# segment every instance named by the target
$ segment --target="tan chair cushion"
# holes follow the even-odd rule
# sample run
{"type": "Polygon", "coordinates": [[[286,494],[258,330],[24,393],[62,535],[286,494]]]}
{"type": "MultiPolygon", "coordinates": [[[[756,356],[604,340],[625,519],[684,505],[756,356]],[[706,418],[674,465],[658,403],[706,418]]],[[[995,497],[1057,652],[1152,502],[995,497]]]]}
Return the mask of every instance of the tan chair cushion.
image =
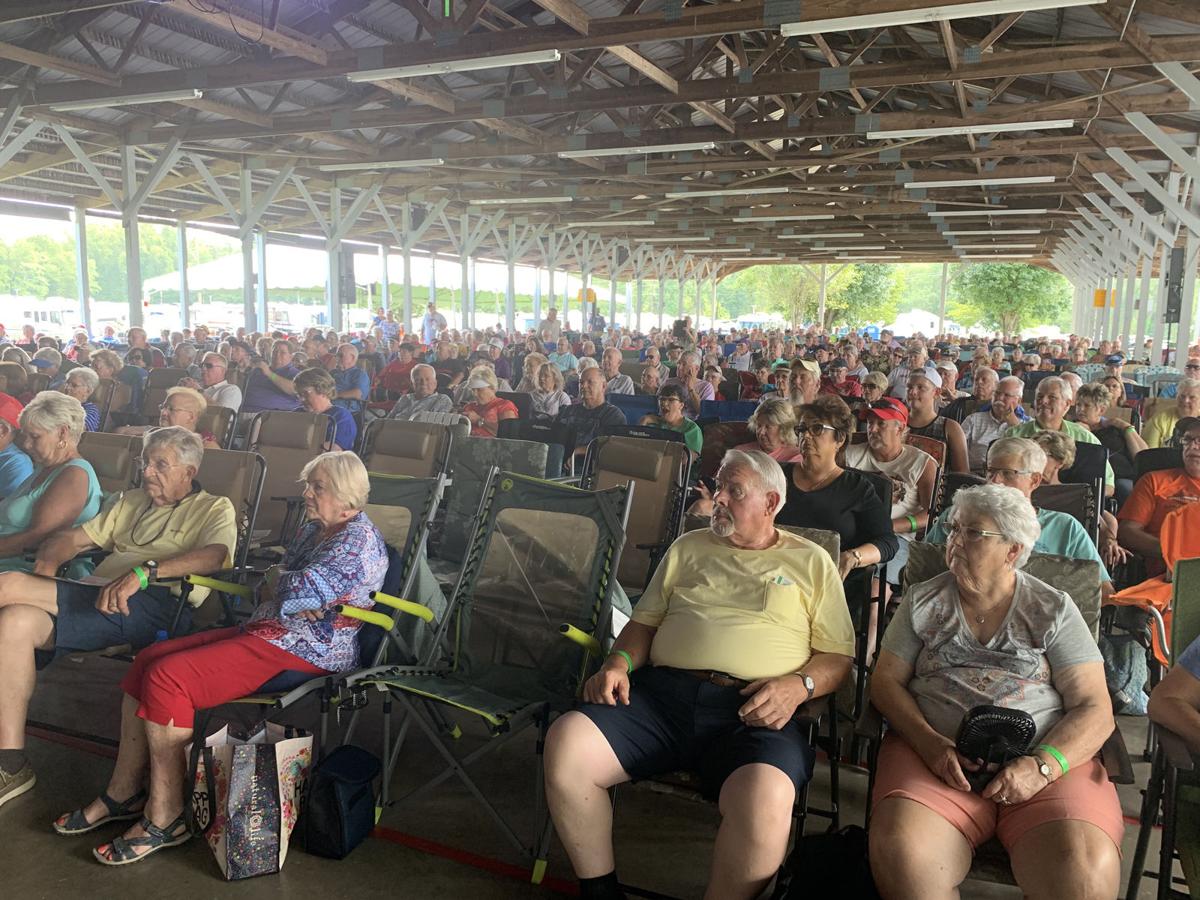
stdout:
{"type": "Polygon", "coordinates": [[[435,453],[436,439],[432,433],[407,430],[386,429],[382,431],[374,442],[372,453],[416,459],[426,460],[435,453]]]}
{"type": "Polygon", "coordinates": [[[255,444],[258,449],[268,446],[278,448],[296,450],[312,450],[314,455],[323,450],[329,427],[330,419],[323,414],[302,412],[271,412],[263,414],[255,444]]]}

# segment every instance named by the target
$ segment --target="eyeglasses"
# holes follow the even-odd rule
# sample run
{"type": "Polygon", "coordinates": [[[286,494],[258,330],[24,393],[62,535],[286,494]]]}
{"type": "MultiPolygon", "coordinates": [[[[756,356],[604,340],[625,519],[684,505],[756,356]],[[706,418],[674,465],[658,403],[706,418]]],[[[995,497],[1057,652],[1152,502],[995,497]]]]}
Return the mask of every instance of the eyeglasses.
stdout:
{"type": "Polygon", "coordinates": [[[159,406],[159,410],[162,412],[176,413],[183,412],[189,412],[190,410],[183,408],[170,406],[166,403],[164,403],[159,406]]]}
{"type": "Polygon", "coordinates": [[[223,369],[227,367],[222,364],[208,362],[204,362],[201,367],[204,369],[223,369]]]}
{"type": "Polygon", "coordinates": [[[1003,538],[1006,536],[1001,532],[981,529],[953,524],[947,526],[947,533],[948,539],[959,538],[968,543],[977,543],[985,537],[998,537],[1003,538]]]}
{"type": "Polygon", "coordinates": [[[1008,468],[999,468],[987,467],[986,472],[988,477],[998,476],[1006,480],[1012,479],[1022,475],[1028,475],[1032,474],[1032,470],[1020,470],[1008,468]]]}
{"type": "Polygon", "coordinates": [[[1200,436],[1189,436],[1191,435],[1179,438],[1178,443],[1181,448],[1190,448],[1200,446],[1200,436]]]}
{"type": "Polygon", "coordinates": [[[795,426],[794,430],[797,435],[803,435],[810,432],[819,432],[825,430],[836,432],[836,428],[827,424],[821,423],[811,423],[800,422],[795,426]]]}
{"type": "Polygon", "coordinates": [[[171,468],[182,467],[183,464],[171,464],[161,460],[153,460],[148,458],[138,457],[135,461],[138,469],[144,471],[152,468],[156,472],[160,474],[166,474],[171,468]]]}
{"type": "Polygon", "coordinates": [[[1187,364],[1184,369],[1193,370],[1200,369],[1200,364],[1187,364]]]}

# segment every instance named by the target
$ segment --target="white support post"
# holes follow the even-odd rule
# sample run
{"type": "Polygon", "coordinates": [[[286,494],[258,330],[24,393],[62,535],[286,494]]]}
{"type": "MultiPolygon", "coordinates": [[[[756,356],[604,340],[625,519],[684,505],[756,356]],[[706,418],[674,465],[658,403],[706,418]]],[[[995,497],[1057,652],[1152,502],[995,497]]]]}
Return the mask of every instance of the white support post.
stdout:
{"type": "Polygon", "coordinates": [[[402,254],[404,278],[402,297],[402,324],[406,335],[412,333],[413,309],[413,280],[412,249],[406,242],[402,248],[402,254]]]}
{"type": "Polygon", "coordinates": [[[712,317],[710,327],[712,331],[717,331],[717,326],[716,324],[718,316],[718,281],[715,269],[711,277],[712,310],[712,317]]]}
{"type": "Polygon", "coordinates": [[[137,184],[135,158],[132,147],[125,146],[120,149],[121,169],[125,209],[122,215],[122,222],[126,263],[126,289],[129,312],[129,326],[142,326],[144,322],[141,269],[140,262],[140,244],[136,211],[130,202],[137,191],[137,184]]]}
{"type": "Polygon", "coordinates": [[[380,295],[380,303],[385,311],[385,313],[391,311],[391,296],[388,269],[388,265],[389,247],[385,244],[380,244],[378,248],[381,290],[380,295]]]}
{"type": "Polygon", "coordinates": [[[243,320],[247,333],[252,333],[259,330],[259,324],[257,320],[254,286],[254,269],[253,256],[254,248],[253,235],[248,235],[241,241],[242,251],[242,270],[243,320]]]}
{"type": "Polygon", "coordinates": [[[190,301],[188,279],[188,262],[187,229],[186,222],[180,218],[177,223],[177,269],[179,277],[179,296],[181,328],[191,328],[190,301]]]}
{"type": "Polygon", "coordinates": [[[90,290],[87,246],[86,209],[81,205],[77,205],[74,210],[73,221],[75,242],[76,290],[81,324],[90,336],[91,332],[90,290]]]}
{"type": "Polygon", "coordinates": [[[436,255],[430,252],[429,259],[429,280],[428,285],[429,295],[428,302],[435,303],[437,302],[436,255]]]}
{"type": "Polygon", "coordinates": [[[1156,365],[1163,364],[1165,357],[1165,320],[1164,313],[1167,296],[1167,273],[1171,251],[1171,247],[1165,243],[1161,245],[1158,266],[1159,276],[1154,307],[1155,313],[1153,320],[1153,328],[1151,354],[1151,363],[1156,365]]]}
{"type": "Polygon", "coordinates": [[[658,280],[657,328],[661,331],[663,327],[664,317],[665,295],[665,273],[661,271],[658,280]]]}
{"type": "Polygon", "coordinates": [[[1142,258],[1141,279],[1138,290],[1136,303],[1137,309],[1135,332],[1131,354],[1131,359],[1140,359],[1142,354],[1145,341],[1147,318],[1149,313],[1150,297],[1150,283],[1154,260],[1153,255],[1142,258]]]}
{"type": "Polygon", "coordinates": [[[505,304],[505,328],[507,332],[512,332],[515,327],[516,267],[517,238],[516,224],[509,222],[507,257],[506,261],[507,273],[505,304]]]}
{"type": "Polygon", "coordinates": [[[1174,363],[1182,374],[1187,358],[1187,351],[1192,341],[1192,334],[1196,297],[1198,266],[1200,262],[1200,235],[1190,231],[1185,245],[1184,262],[1184,277],[1182,291],[1182,299],[1179,324],[1176,333],[1174,363]]]}
{"type": "Polygon", "coordinates": [[[1126,285],[1121,310],[1121,325],[1120,336],[1122,343],[1122,349],[1132,342],[1133,316],[1137,293],[1137,287],[1138,267],[1131,268],[1127,274],[1126,285]]]}
{"type": "Polygon", "coordinates": [[[254,236],[257,275],[256,292],[256,317],[261,324],[263,332],[270,331],[270,322],[268,309],[267,266],[266,243],[266,233],[261,229],[255,229],[254,236]]]}
{"type": "Polygon", "coordinates": [[[643,281],[643,270],[639,267],[636,277],[635,292],[636,300],[635,313],[633,321],[635,330],[640,332],[642,328],[643,295],[644,282],[643,281]]]}
{"type": "Polygon", "coordinates": [[[619,248],[618,244],[614,241],[611,251],[610,278],[609,303],[609,312],[608,323],[610,326],[615,324],[616,318],[618,283],[618,268],[619,248]]]}
{"type": "MultiPolygon", "coordinates": [[[[939,319],[938,332],[942,336],[945,332],[945,322],[949,276],[948,271],[949,266],[948,262],[943,262],[941,273],[939,300],[939,319]]],[[[1007,334],[1003,339],[1007,339],[1007,334]]]]}
{"type": "Polygon", "coordinates": [[[535,325],[541,321],[542,293],[542,271],[540,266],[534,268],[534,276],[533,295],[532,299],[533,305],[533,317],[535,325]]]}
{"type": "Polygon", "coordinates": [[[327,260],[327,289],[326,293],[329,327],[338,332],[342,331],[342,317],[341,313],[342,301],[340,290],[342,278],[341,252],[339,247],[335,247],[326,250],[327,260]]]}
{"type": "Polygon", "coordinates": [[[827,274],[827,263],[821,263],[819,271],[819,289],[817,323],[820,328],[824,327],[826,313],[827,299],[827,290],[830,280],[827,274]]]}

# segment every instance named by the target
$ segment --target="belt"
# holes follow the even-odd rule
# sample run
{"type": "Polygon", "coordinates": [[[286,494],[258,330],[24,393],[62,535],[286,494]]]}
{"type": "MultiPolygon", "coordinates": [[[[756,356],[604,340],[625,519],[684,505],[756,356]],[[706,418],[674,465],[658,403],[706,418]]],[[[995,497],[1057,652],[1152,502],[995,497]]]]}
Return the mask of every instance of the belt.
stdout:
{"type": "Polygon", "coordinates": [[[697,670],[677,669],[677,670],[697,679],[722,687],[732,687],[743,688],[752,682],[735,678],[726,673],[707,670],[697,670]]]}

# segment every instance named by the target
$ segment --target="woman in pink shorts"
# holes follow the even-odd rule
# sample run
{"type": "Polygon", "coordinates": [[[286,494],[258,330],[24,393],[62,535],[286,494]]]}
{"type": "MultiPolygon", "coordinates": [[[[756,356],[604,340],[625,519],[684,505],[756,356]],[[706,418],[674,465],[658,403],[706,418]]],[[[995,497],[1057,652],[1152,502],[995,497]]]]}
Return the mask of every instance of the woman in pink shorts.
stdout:
{"type": "Polygon", "coordinates": [[[1010,855],[1014,877],[1027,897],[1116,897],[1119,889],[1123,820],[1117,795],[1095,755],[1115,727],[1099,649],[1077,606],[1065,594],[1021,571],[1040,532],[1034,509],[1018,490],[993,483],[956,493],[946,551],[949,572],[911,588],[886,631],[871,688],[871,700],[891,726],[879,755],[870,833],[870,863],[877,886],[883,898],[953,898],[969,872],[974,849],[996,835],[1010,855]],[[1037,727],[1030,753],[1004,765],[980,792],[973,792],[965,774],[977,766],[956,752],[955,735],[965,714],[978,705],[1002,706],[1029,713],[1037,727]]]}

